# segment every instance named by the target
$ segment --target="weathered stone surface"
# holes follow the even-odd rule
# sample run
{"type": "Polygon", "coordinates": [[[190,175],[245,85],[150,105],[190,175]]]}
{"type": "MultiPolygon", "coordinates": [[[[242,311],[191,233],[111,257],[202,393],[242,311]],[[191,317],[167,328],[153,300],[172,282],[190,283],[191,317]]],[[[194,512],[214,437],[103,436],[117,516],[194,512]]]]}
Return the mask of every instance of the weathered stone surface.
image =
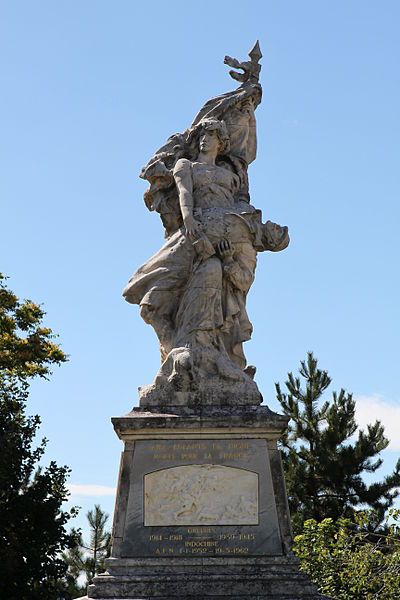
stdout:
{"type": "Polygon", "coordinates": [[[140,404],[142,408],[187,405],[193,407],[201,405],[260,405],[262,397],[253,379],[255,368],[247,365],[242,344],[251,338],[252,326],[246,311],[246,298],[254,279],[258,251],[282,251],[289,243],[288,229],[269,221],[263,223],[260,211],[250,204],[248,177],[248,166],[256,157],[257,144],[255,111],[261,100],[262,90],[259,81],[261,51],[258,44],[250,51],[250,61],[241,62],[226,56],[224,62],[244,73],[230,72],[233,78],[242,83],[238,89],[208,101],[185,132],[173,135],[163,147],[159,149],[142,170],[141,176],[151,184],[144,197],[147,208],[159,212],[166,231],[166,240],[161,249],[134,273],[123,293],[128,302],[139,305],[142,318],[153,327],[160,341],[162,364],[153,383],[140,388],[140,404]]]}
{"type": "MultiPolygon", "coordinates": [[[[321,598],[306,576],[300,574],[296,560],[290,554],[291,532],[279,454],[276,448],[276,441],[288,421],[264,406],[250,408],[220,408],[204,407],[198,411],[182,408],[173,413],[147,412],[136,409],[124,417],[113,419],[114,427],[126,446],[122,457],[114,524],[112,557],[107,562],[107,573],[96,577],[87,597],[95,599],[167,599],[171,600],[230,599],[253,600],[314,599],[321,598]],[[160,525],[146,525],[145,502],[145,483],[147,474],[162,473],[169,467],[195,467],[201,465],[224,467],[243,470],[257,475],[259,483],[258,504],[258,523],[241,525],[216,524],[190,525],[186,524],[160,525]]],[[[173,495],[178,511],[185,503],[185,498],[173,495]]],[[[202,483],[192,496],[194,500],[201,498],[202,483]]],[[[229,503],[228,488],[225,501],[229,503]]]]}
{"type": "MultiPolygon", "coordinates": [[[[244,439],[216,436],[212,438],[181,439],[136,440],[134,448],[129,493],[126,510],[125,527],[118,556],[195,556],[270,555],[283,554],[276,509],[266,441],[262,439],[244,439]],[[164,522],[156,527],[154,522],[147,523],[145,477],[158,477],[170,472],[172,478],[177,469],[189,470],[189,479],[183,475],[179,481],[180,494],[175,494],[176,481],[169,481],[169,486],[159,491],[153,501],[164,513],[164,522]],[[225,472],[230,470],[229,485],[222,494],[221,484],[226,483],[226,477],[219,482],[215,478],[225,472]],[[246,495],[250,478],[253,482],[250,498],[246,495]],[[220,489],[220,499],[211,490],[217,485],[220,489]],[[202,498],[206,490],[206,504],[201,506],[202,498]]],[[[160,518],[159,514],[152,513],[151,518],[160,518]]]]}
{"type": "Polygon", "coordinates": [[[108,574],[96,577],[93,584],[88,590],[88,598],[105,598],[168,599],[181,600],[190,598],[194,600],[207,599],[231,600],[235,599],[248,600],[260,599],[289,600],[322,599],[306,576],[299,572],[297,562],[293,559],[286,557],[272,557],[268,559],[262,558],[212,559],[194,559],[182,561],[178,559],[142,560],[133,567],[132,562],[108,561],[108,574]],[[129,575],[133,568],[137,576],[129,575]]]}
{"type": "MultiPolygon", "coordinates": [[[[242,469],[212,464],[191,464],[182,466],[174,466],[150,473],[144,476],[144,526],[176,526],[189,525],[193,526],[216,525],[258,525],[258,474],[242,469]]],[[[212,460],[211,453],[207,453],[208,460],[212,460]]]]}
{"type": "MultiPolygon", "coordinates": [[[[204,407],[197,411],[182,407],[173,413],[147,412],[135,409],[126,416],[112,419],[118,436],[126,443],[121,462],[120,476],[114,522],[113,545],[114,556],[143,556],[156,553],[158,538],[154,537],[150,543],[148,529],[144,526],[145,516],[143,509],[145,475],[174,466],[206,465],[225,466],[247,470],[257,474],[259,478],[259,525],[237,526],[219,525],[212,533],[215,537],[224,535],[224,544],[218,543],[218,553],[225,547],[227,554],[234,551],[234,544],[239,545],[238,552],[250,545],[250,552],[282,553],[282,549],[290,544],[291,535],[286,500],[278,486],[276,491],[273,482],[282,476],[280,462],[272,459],[276,446],[276,440],[287,425],[287,419],[274,413],[264,406],[250,408],[233,408],[204,407]],[[278,514],[287,516],[279,523],[278,514]],[[245,536],[255,539],[246,540],[245,536]]],[[[169,540],[163,540],[163,547],[158,548],[160,552],[187,553],[191,548],[184,543],[198,541],[201,531],[189,536],[184,527],[164,528],[164,537],[171,536],[169,540]]],[[[216,553],[217,547],[209,545],[206,553],[216,553]]],[[[222,541],[214,538],[213,543],[222,541]]]]}
{"type": "Polygon", "coordinates": [[[199,430],[202,435],[207,431],[215,431],[219,433],[233,432],[238,431],[242,436],[246,428],[251,428],[251,435],[257,434],[261,435],[268,434],[268,438],[277,439],[287,427],[288,417],[271,411],[267,406],[237,407],[201,406],[196,409],[178,406],[170,406],[167,412],[154,409],[145,411],[139,407],[135,407],[125,416],[111,418],[115,431],[122,441],[132,439],[139,434],[144,437],[147,431],[150,436],[157,435],[168,429],[170,434],[183,434],[183,437],[193,435],[193,430],[199,430]]]}

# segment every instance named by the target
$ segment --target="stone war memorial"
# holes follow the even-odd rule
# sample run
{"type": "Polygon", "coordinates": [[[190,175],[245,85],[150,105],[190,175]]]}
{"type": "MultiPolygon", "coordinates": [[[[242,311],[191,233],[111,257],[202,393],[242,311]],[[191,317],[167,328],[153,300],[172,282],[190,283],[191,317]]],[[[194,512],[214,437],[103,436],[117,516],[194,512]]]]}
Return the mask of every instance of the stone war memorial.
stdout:
{"type": "Polygon", "coordinates": [[[126,301],[138,305],[142,319],[154,328],[160,343],[161,365],[152,383],[139,387],[139,405],[125,416],[112,418],[115,430],[124,445],[121,461],[113,528],[112,556],[106,561],[107,571],[95,577],[88,589],[88,599],[176,599],[289,600],[322,598],[306,575],[302,574],[291,551],[292,536],[281,461],[277,441],[287,426],[287,419],[262,404],[262,396],[254,379],[256,368],[247,364],[242,344],[251,338],[252,328],[245,301],[254,279],[258,253],[283,251],[289,244],[288,228],[263,219],[261,210],[253,206],[249,191],[248,168],[257,154],[256,113],[263,95],[259,80],[261,52],[257,41],[245,63],[228,56],[224,59],[239,87],[207,101],[186,131],[171,136],[143,167],[140,176],[150,184],[143,198],[148,209],[159,213],[165,232],[164,244],[131,277],[123,292],[126,301]]]}

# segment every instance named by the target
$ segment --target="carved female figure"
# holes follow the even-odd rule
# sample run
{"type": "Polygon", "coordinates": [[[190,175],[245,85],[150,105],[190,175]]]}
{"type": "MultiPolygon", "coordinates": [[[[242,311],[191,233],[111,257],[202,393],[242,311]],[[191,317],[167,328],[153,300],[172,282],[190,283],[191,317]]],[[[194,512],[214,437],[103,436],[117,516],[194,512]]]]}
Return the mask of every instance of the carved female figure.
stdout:
{"type": "Polygon", "coordinates": [[[253,237],[250,222],[255,215],[255,210],[247,204],[235,199],[235,195],[239,188],[239,177],[225,165],[216,165],[218,156],[228,153],[229,139],[225,125],[222,121],[208,119],[199,123],[199,154],[194,162],[183,158],[177,161],[173,173],[178,192],[185,234],[191,241],[196,254],[191,276],[180,303],[177,318],[179,329],[177,341],[179,345],[194,344],[211,345],[228,354],[231,361],[242,370],[247,366],[240,344],[250,338],[251,328],[245,309],[245,297],[253,280],[256,261],[256,252],[253,245],[253,237]]]}

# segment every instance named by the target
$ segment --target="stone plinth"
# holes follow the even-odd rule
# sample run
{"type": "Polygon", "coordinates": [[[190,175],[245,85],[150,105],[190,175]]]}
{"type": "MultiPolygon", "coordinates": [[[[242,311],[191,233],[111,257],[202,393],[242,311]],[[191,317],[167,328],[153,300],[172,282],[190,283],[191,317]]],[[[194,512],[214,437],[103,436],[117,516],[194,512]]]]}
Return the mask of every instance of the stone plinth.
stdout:
{"type": "Polygon", "coordinates": [[[290,552],[292,537],[280,455],[276,445],[278,438],[287,425],[287,418],[272,412],[265,406],[231,409],[206,407],[196,411],[179,407],[165,412],[143,412],[142,408],[134,410],[126,416],[112,419],[115,430],[125,446],[122,456],[113,529],[113,556],[107,560],[107,572],[96,577],[88,590],[88,599],[159,599],[240,599],[244,600],[281,599],[312,599],[321,598],[306,576],[299,572],[297,562],[290,552]]]}

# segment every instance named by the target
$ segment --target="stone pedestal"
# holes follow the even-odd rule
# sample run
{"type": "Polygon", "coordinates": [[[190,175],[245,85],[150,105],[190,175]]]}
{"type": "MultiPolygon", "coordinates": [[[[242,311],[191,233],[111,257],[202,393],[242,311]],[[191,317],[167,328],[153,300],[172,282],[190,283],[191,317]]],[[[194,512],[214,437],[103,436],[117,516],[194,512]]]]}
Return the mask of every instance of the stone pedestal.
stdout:
{"type": "Polygon", "coordinates": [[[272,412],[265,406],[235,408],[207,407],[197,409],[171,408],[166,412],[144,412],[143,408],[135,409],[126,416],[112,419],[117,434],[125,445],[122,455],[114,520],[112,557],[107,560],[107,572],[96,577],[88,589],[88,599],[176,599],[287,600],[321,598],[306,576],[299,572],[297,562],[290,552],[292,536],[280,455],[276,445],[278,438],[287,425],[287,418],[272,412]]]}

